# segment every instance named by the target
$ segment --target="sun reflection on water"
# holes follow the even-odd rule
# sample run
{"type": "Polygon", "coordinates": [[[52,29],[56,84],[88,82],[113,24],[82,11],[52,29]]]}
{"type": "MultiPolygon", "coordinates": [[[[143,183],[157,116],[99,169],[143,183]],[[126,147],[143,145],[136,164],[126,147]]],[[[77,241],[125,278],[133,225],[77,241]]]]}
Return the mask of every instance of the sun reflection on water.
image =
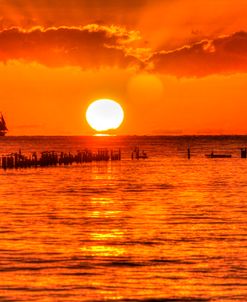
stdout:
{"type": "Polygon", "coordinates": [[[119,244],[123,240],[124,234],[124,230],[115,227],[114,221],[116,221],[121,214],[120,210],[114,209],[114,203],[113,199],[105,197],[91,197],[90,202],[92,207],[90,213],[89,211],[88,216],[95,219],[93,227],[88,230],[88,234],[89,240],[88,245],[80,248],[81,252],[83,252],[84,256],[115,257],[120,256],[126,253],[125,248],[119,244]],[[105,221],[102,226],[102,218],[111,220],[105,221]]]}
{"type": "Polygon", "coordinates": [[[107,205],[112,204],[115,202],[110,198],[103,197],[105,198],[97,197],[98,198],[92,197],[90,200],[91,204],[96,205],[107,205]]]}
{"type": "Polygon", "coordinates": [[[86,256],[96,256],[115,257],[123,255],[125,253],[125,249],[121,247],[110,246],[102,245],[94,245],[96,246],[82,247],[81,250],[86,256]]]}
{"type": "Polygon", "coordinates": [[[111,230],[111,233],[102,233],[96,232],[91,235],[94,240],[105,240],[118,238],[123,237],[123,232],[119,230],[111,230]]]}

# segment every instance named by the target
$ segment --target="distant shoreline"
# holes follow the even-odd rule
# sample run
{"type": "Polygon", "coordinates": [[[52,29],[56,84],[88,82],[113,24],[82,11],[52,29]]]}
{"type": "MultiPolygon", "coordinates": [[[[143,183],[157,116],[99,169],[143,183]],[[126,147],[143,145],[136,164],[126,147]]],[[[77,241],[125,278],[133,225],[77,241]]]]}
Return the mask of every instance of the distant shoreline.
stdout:
{"type": "Polygon", "coordinates": [[[133,135],[135,134],[127,135],[104,135],[100,136],[98,135],[8,135],[0,137],[0,139],[13,138],[17,138],[46,137],[62,137],[60,138],[67,137],[85,137],[89,138],[89,137],[93,138],[97,138],[101,139],[103,138],[124,137],[148,137],[152,138],[153,137],[157,137],[161,138],[162,137],[166,138],[173,137],[212,137],[240,137],[247,137],[247,133],[245,134],[172,134],[154,135],[146,134],[140,135],[133,135]]]}

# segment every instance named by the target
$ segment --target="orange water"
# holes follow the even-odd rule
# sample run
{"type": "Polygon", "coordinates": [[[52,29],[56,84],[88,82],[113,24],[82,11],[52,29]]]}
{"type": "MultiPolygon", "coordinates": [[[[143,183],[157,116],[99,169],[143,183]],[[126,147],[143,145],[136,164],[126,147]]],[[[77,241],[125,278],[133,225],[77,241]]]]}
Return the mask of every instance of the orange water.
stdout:
{"type": "Polygon", "coordinates": [[[119,162],[85,164],[58,168],[42,168],[13,171],[0,171],[0,206],[1,210],[0,229],[0,301],[170,301],[247,301],[247,207],[247,159],[240,159],[239,148],[247,146],[247,137],[152,137],[107,137],[102,138],[56,137],[16,138],[6,137],[1,140],[0,152],[16,151],[21,147],[24,152],[51,150],[76,151],[85,147],[91,148],[104,147],[121,147],[123,151],[123,160],[119,162]],[[131,151],[137,144],[148,152],[149,160],[131,161],[130,157],[131,151]],[[203,156],[213,150],[233,154],[233,159],[208,159],[203,156]],[[190,143],[192,156],[190,162],[186,157],[186,148],[190,143]]]}

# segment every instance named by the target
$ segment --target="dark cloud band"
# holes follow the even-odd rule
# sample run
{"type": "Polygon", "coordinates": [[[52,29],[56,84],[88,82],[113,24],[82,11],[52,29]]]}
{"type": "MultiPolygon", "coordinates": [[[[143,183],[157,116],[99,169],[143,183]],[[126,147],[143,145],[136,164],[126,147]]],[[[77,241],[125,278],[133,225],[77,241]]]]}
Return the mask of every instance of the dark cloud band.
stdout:
{"type": "Polygon", "coordinates": [[[41,28],[36,28],[26,31],[19,28],[13,28],[6,30],[0,32],[0,60],[6,62],[10,60],[20,60],[37,62],[51,67],[70,66],[78,66],[82,68],[98,68],[106,66],[117,66],[123,68],[134,65],[139,64],[138,59],[125,52],[125,46],[135,40],[135,32],[129,32],[121,28],[112,26],[113,27],[101,26],[93,24],[81,28],[65,27],[43,29],[41,28]]]}
{"type": "Polygon", "coordinates": [[[167,52],[161,51],[153,54],[147,63],[150,65],[152,70],[157,72],[174,75],[179,77],[183,76],[190,77],[192,76],[199,77],[215,74],[242,73],[247,71],[247,32],[239,32],[231,35],[218,38],[214,40],[205,40],[191,45],[185,46],[176,50],[167,52]]]}
{"type": "Polygon", "coordinates": [[[23,30],[20,28],[13,28],[0,31],[0,61],[5,62],[12,60],[22,60],[28,62],[36,62],[50,67],[77,66],[83,69],[95,69],[107,67],[112,67],[125,68],[134,67],[138,69],[181,77],[200,77],[215,74],[240,73],[247,72],[247,32],[238,32],[231,35],[217,38],[213,40],[206,40],[200,41],[191,45],[187,45],[169,52],[164,50],[156,52],[149,49],[142,49],[137,47],[140,37],[138,32],[134,31],[129,31],[121,27],[115,26],[106,26],[93,24],[82,27],[54,27],[46,29],[40,28],[34,28],[30,30],[23,30]]]}

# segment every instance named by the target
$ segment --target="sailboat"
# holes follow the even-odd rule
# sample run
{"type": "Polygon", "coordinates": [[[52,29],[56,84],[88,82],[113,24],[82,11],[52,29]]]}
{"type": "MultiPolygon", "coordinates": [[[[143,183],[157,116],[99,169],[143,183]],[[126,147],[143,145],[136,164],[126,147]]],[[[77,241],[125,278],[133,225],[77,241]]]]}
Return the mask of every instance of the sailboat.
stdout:
{"type": "Polygon", "coordinates": [[[8,131],[5,120],[1,112],[0,119],[0,136],[5,136],[5,135],[7,132],[8,131]]]}

